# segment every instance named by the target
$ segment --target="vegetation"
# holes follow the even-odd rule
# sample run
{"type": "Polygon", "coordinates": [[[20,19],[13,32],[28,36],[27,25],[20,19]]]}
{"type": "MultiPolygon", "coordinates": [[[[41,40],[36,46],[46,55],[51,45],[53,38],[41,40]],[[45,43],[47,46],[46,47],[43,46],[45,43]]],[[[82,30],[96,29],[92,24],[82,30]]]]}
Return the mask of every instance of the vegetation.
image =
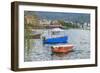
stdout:
{"type": "Polygon", "coordinates": [[[79,28],[79,26],[75,24],[69,23],[64,23],[63,26],[64,24],[65,28],[79,28]]]}
{"type": "Polygon", "coordinates": [[[65,29],[74,28],[78,28],[80,27],[76,24],[65,22],[63,20],[59,20],[60,24],[62,24],[62,27],[63,25],[65,29]]]}

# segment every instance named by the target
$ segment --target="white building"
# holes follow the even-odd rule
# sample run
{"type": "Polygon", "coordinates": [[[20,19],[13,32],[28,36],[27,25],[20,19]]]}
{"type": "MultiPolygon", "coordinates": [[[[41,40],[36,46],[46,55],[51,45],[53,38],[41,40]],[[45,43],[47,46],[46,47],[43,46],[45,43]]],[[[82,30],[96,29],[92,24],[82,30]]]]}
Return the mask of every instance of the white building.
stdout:
{"type": "Polygon", "coordinates": [[[51,20],[44,19],[40,19],[39,21],[40,25],[49,25],[51,22],[51,20]]]}

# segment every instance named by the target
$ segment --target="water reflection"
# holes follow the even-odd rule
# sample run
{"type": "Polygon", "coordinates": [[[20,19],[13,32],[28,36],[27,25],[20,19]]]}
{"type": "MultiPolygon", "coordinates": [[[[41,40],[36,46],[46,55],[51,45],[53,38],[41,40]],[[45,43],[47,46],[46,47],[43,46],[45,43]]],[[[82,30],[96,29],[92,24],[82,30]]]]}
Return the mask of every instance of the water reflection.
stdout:
{"type": "Polygon", "coordinates": [[[31,46],[30,44],[31,48],[28,52],[26,48],[25,47],[24,54],[24,61],[42,61],[57,60],[62,60],[77,59],[86,59],[90,58],[90,36],[89,32],[90,34],[89,30],[81,30],[77,29],[73,29],[71,30],[66,30],[66,32],[65,32],[69,37],[69,43],[70,43],[74,44],[73,51],[70,52],[66,54],[64,53],[53,53],[51,49],[51,45],[43,45],[42,39],[32,39],[30,40],[31,44],[31,46]]]}

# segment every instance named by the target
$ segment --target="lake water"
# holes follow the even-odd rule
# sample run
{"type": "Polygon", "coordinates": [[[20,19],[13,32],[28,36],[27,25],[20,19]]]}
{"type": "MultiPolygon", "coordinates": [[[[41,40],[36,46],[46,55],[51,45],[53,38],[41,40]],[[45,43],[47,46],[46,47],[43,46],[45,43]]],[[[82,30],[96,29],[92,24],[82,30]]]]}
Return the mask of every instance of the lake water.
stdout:
{"type": "MultiPolygon", "coordinates": [[[[65,60],[74,59],[72,60],[77,59],[86,59],[90,58],[90,30],[73,29],[68,29],[70,30],[65,30],[64,34],[65,32],[65,36],[66,34],[69,38],[68,40],[69,42],[67,43],[70,43],[74,45],[73,50],[73,51],[67,54],[53,54],[52,56],[51,45],[43,45],[42,39],[34,39],[30,40],[31,44],[30,46],[32,47],[27,51],[26,47],[24,53],[25,53],[24,56],[24,61],[42,61],[57,60],[65,60]]],[[[39,32],[41,32],[41,33],[45,30],[39,32]]]]}

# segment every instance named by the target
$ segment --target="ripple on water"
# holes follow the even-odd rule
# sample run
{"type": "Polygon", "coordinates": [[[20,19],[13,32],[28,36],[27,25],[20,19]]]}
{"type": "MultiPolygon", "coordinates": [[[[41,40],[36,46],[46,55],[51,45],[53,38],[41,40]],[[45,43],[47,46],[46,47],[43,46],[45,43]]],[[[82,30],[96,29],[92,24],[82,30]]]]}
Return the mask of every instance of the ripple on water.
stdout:
{"type": "Polygon", "coordinates": [[[65,34],[68,35],[69,39],[69,43],[73,44],[74,46],[73,51],[67,54],[61,55],[60,56],[55,54],[53,55],[52,56],[51,45],[43,45],[42,39],[35,39],[31,40],[31,44],[32,42],[31,47],[31,48],[27,53],[27,49],[24,50],[25,54],[24,53],[25,57],[24,55],[24,61],[42,61],[57,60],[62,60],[77,59],[85,59],[90,58],[90,36],[89,32],[90,34],[89,30],[78,30],[73,29],[69,30],[66,30],[65,34]]]}

